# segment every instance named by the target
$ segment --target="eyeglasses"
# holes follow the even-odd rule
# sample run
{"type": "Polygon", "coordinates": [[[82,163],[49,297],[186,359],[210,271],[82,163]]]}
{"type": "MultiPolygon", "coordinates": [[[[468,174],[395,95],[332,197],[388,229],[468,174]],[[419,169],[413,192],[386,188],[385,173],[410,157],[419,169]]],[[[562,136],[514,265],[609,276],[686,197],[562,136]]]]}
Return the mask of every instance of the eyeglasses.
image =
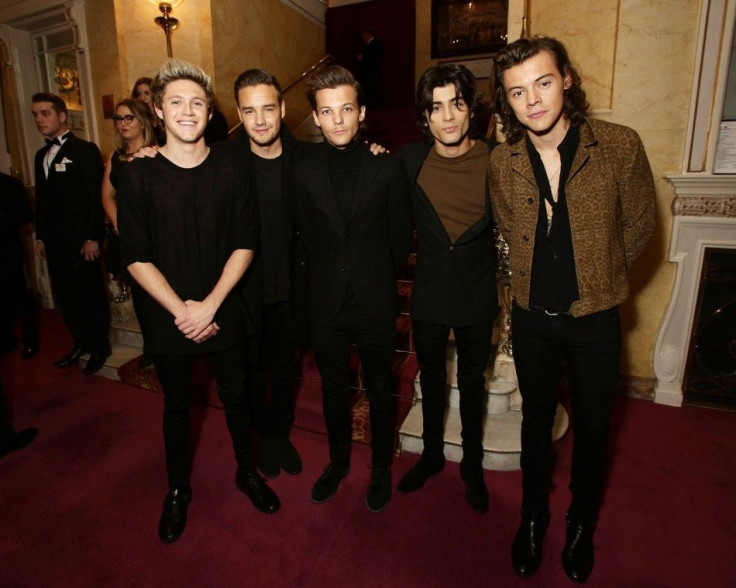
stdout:
{"type": "Polygon", "coordinates": [[[133,115],[125,115],[123,116],[115,115],[111,117],[115,124],[119,125],[123,123],[130,124],[136,119],[133,115]]]}

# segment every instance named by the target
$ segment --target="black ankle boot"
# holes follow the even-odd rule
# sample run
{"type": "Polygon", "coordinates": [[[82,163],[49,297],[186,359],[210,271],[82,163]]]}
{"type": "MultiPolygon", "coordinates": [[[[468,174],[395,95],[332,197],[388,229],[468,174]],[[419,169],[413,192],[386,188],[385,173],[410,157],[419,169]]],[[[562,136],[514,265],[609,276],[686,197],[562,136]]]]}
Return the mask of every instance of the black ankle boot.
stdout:
{"type": "Polygon", "coordinates": [[[528,514],[522,513],[522,520],[512,545],[512,564],[515,572],[522,577],[528,577],[534,574],[540,566],[542,557],[542,547],[545,534],[549,524],[549,513],[534,513],[528,514]]]}
{"type": "Polygon", "coordinates": [[[578,583],[584,583],[590,575],[594,566],[594,558],[593,537],[596,526],[596,521],[591,519],[577,516],[568,512],[567,519],[566,542],[562,554],[562,563],[567,576],[572,580],[578,583]]]}
{"type": "Polygon", "coordinates": [[[161,541],[168,543],[174,543],[182,534],[186,525],[188,504],[191,500],[191,490],[188,486],[171,490],[165,498],[163,510],[160,520],[158,531],[161,541]]]}

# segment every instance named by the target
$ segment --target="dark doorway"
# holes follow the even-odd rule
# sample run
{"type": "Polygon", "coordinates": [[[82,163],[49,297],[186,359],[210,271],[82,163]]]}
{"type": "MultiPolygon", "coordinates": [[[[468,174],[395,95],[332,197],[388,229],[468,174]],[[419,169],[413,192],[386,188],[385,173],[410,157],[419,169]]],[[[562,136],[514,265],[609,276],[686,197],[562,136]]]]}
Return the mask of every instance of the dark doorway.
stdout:
{"type": "Polygon", "coordinates": [[[357,74],[359,64],[358,55],[363,49],[361,31],[364,27],[370,27],[379,41],[383,44],[383,57],[380,80],[380,92],[383,107],[390,108],[414,105],[415,32],[415,0],[373,0],[371,1],[328,9],[326,15],[326,51],[336,58],[337,63],[357,74]]]}
{"type": "Polygon", "coordinates": [[[691,404],[706,404],[736,409],[736,249],[706,248],[703,263],[698,299],[690,344],[685,380],[685,402],[691,404]]]}

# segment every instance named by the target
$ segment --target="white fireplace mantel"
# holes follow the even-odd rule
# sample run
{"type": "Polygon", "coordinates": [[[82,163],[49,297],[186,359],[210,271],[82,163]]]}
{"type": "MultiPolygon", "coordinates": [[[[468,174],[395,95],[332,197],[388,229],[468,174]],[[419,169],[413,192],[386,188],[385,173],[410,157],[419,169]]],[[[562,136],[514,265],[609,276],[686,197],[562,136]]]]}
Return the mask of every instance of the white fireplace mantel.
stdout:
{"type": "Polygon", "coordinates": [[[655,392],[655,402],[680,407],[684,396],[683,384],[690,337],[693,324],[704,255],[707,248],[736,248],[736,176],[722,176],[694,174],[667,177],[674,187],[677,195],[674,204],[674,220],[668,261],[676,263],[677,268],[670,302],[656,341],[654,353],[654,369],[657,380],[655,392]]]}

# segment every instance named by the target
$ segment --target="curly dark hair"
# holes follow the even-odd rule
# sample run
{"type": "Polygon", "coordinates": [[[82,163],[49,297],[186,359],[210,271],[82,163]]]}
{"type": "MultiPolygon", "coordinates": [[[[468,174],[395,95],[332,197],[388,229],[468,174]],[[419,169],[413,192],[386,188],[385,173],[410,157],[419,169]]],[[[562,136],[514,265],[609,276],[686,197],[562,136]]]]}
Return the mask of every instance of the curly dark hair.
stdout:
{"type": "Polygon", "coordinates": [[[475,78],[468,68],[462,65],[454,64],[447,64],[427,69],[420,79],[417,87],[416,108],[415,115],[417,123],[420,127],[426,142],[431,143],[435,140],[429,128],[428,120],[432,113],[433,103],[433,92],[435,88],[441,88],[451,84],[456,88],[457,98],[462,98],[470,109],[471,115],[468,135],[472,138],[481,138],[485,131],[481,127],[483,123],[483,105],[479,98],[475,78]]]}
{"type": "Polygon", "coordinates": [[[490,87],[495,104],[495,111],[499,118],[504,135],[509,143],[516,143],[524,137],[526,127],[518,120],[509,103],[503,82],[504,72],[510,68],[521,63],[543,51],[547,51],[552,57],[562,77],[570,75],[572,81],[570,87],[564,90],[563,114],[573,127],[579,125],[586,119],[589,107],[579,73],[573,66],[564,45],[554,38],[536,36],[531,38],[522,38],[510,44],[498,52],[494,58],[494,67],[491,74],[490,87]]]}

